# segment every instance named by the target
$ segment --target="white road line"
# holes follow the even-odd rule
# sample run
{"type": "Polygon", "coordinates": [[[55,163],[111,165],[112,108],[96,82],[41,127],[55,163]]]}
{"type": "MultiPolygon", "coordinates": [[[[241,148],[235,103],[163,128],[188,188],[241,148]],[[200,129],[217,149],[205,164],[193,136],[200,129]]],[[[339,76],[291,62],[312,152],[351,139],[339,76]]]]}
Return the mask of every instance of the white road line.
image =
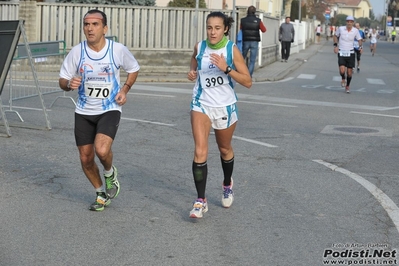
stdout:
{"type": "Polygon", "coordinates": [[[271,148],[276,148],[279,147],[271,144],[270,144],[262,142],[249,139],[241,137],[233,136],[234,139],[236,139],[252,143],[264,146],[271,148]]]}
{"type": "MultiPolygon", "coordinates": [[[[44,110],[41,108],[33,108],[29,107],[15,106],[13,104],[12,108],[16,108],[29,110],[42,111],[44,110]]],[[[13,111],[11,110],[6,110],[6,109],[3,111],[8,112],[13,111]]],[[[51,111],[51,109],[46,108],[46,111],[51,111]]],[[[7,105],[3,105],[3,107],[10,107],[7,105]]]]}
{"type": "MultiPolygon", "coordinates": [[[[249,139],[241,137],[235,136],[233,134],[233,138],[236,139],[251,143],[257,144],[263,146],[265,146],[271,148],[276,148],[279,147],[271,144],[270,144],[262,142],[249,139]]],[[[210,134],[214,135],[214,132],[210,132],[210,134]]]]}
{"type": "Polygon", "coordinates": [[[361,112],[351,111],[351,113],[358,114],[370,115],[375,116],[390,117],[395,118],[399,118],[399,116],[391,115],[382,114],[370,113],[361,112]]]}
{"type": "Polygon", "coordinates": [[[301,74],[296,77],[299,79],[315,79],[316,77],[316,75],[312,74],[301,74]]]}
{"type": "Polygon", "coordinates": [[[158,122],[156,122],[144,120],[129,118],[121,117],[121,119],[131,121],[133,121],[145,123],[153,124],[165,126],[169,126],[171,127],[176,125],[174,124],[169,124],[158,122]]]}
{"type": "Polygon", "coordinates": [[[286,107],[296,108],[298,106],[288,105],[279,104],[265,103],[258,102],[244,101],[240,101],[240,100],[237,102],[242,103],[258,104],[265,105],[269,105],[273,106],[286,107]]]}
{"type": "Polygon", "coordinates": [[[154,94],[138,93],[134,93],[130,92],[127,94],[142,96],[158,97],[170,97],[172,98],[177,96],[171,95],[164,95],[154,94]]]}
{"type": "Polygon", "coordinates": [[[369,84],[378,85],[385,85],[385,82],[383,80],[379,79],[376,79],[368,78],[366,79],[369,84]]]}
{"type": "Polygon", "coordinates": [[[256,82],[258,81],[254,82],[257,84],[261,84],[274,83],[279,83],[288,81],[294,79],[294,77],[289,77],[281,80],[273,81],[262,81],[256,82]]]}
{"type": "Polygon", "coordinates": [[[357,182],[365,188],[373,195],[386,211],[393,222],[399,233],[399,209],[397,205],[381,190],[373,184],[362,177],[345,169],[332,164],[326,162],[322,160],[313,160],[313,161],[323,165],[331,169],[331,170],[339,172],[346,175],[351,178],[357,182]]]}
{"type": "MultiPolygon", "coordinates": [[[[260,95],[253,95],[242,93],[237,93],[238,100],[252,100],[257,101],[276,102],[280,104],[286,104],[309,105],[316,106],[335,107],[355,109],[370,110],[384,111],[389,110],[399,109],[399,106],[390,107],[350,104],[332,102],[328,102],[305,100],[293,99],[287,98],[271,97],[260,95]]],[[[147,86],[140,85],[135,87],[136,90],[149,91],[153,91],[165,93],[193,94],[191,89],[167,88],[165,87],[147,86]]]]}

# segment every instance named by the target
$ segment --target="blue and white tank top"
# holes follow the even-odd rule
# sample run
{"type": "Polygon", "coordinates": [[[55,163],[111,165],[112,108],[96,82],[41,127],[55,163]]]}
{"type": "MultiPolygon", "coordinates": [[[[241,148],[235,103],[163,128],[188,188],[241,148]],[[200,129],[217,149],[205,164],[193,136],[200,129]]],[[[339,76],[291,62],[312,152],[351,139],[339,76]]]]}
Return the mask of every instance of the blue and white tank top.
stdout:
{"type": "Polygon", "coordinates": [[[214,50],[207,46],[206,40],[205,40],[198,43],[198,52],[196,56],[198,76],[193,91],[193,104],[202,104],[211,107],[221,107],[231,105],[237,101],[237,97],[234,89],[235,81],[216,66],[211,63],[210,59],[210,55],[214,53],[224,56],[228,65],[235,69],[233,62],[233,48],[235,44],[229,40],[224,48],[214,50]]]}
{"type": "Polygon", "coordinates": [[[80,61],[78,65],[78,72],[82,77],[82,84],[77,91],[79,95],[76,108],[77,113],[93,115],[103,113],[104,111],[115,110],[121,110],[121,106],[116,103],[115,98],[120,89],[119,86],[119,67],[116,66],[113,59],[113,41],[108,41],[106,46],[98,53],[88,48],[87,43],[82,41],[81,45],[81,54],[80,61]]]}

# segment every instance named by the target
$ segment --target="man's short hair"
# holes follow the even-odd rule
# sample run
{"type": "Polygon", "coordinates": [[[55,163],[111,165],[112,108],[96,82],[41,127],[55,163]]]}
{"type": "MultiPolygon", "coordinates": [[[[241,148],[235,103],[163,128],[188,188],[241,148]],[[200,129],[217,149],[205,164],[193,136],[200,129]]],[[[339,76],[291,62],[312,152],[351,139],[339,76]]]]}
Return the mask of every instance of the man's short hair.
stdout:
{"type": "Polygon", "coordinates": [[[101,14],[103,18],[102,19],[103,25],[106,26],[107,26],[107,17],[105,13],[97,9],[94,9],[90,10],[85,14],[84,19],[87,15],[97,13],[101,14]]]}
{"type": "Polygon", "coordinates": [[[256,10],[257,9],[253,6],[249,6],[247,12],[247,14],[255,14],[256,10]]]}
{"type": "Polygon", "coordinates": [[[285,19],[289,18],[290,20],[290,16],[286,16],[285,19]]]}

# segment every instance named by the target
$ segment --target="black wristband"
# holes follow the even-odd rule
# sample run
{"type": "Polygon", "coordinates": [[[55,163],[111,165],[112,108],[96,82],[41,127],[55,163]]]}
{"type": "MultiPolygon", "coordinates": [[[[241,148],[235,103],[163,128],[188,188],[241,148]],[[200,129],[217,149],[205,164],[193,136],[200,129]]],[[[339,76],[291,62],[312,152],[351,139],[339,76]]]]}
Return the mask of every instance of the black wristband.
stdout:
{"type": "Polygon", "coordinates": [[[132,85],[130,85],[126,83],[123,84],[127,86],[128,86],[129,90],[130,89],[132,85]]]}
{"type": "Polygon", "coordinates": [[[336,47],[337,47],[337,43],[334,43],[333,46],[336,47]]]}

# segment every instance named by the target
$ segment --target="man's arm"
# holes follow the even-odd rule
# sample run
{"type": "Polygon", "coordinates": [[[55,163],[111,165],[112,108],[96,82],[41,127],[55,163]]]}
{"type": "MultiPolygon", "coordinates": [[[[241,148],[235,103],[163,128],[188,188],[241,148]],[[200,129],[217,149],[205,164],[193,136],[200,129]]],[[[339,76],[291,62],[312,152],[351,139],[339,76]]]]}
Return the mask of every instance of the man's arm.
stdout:
{"type": "Polygon", "coordinates": [[[126,95],[131,88],[135,82],[138,76],[139,71],[135,71],[137,72],[129,73],[128,72],[127,78],[124,84],[121,89],[126,95]]]}
{"type": "Polygon", "coordinates": [[[262,21],[260,21],[260,29],[263,33],[266,32],[267,29],[266,28],[262,21]]]}

